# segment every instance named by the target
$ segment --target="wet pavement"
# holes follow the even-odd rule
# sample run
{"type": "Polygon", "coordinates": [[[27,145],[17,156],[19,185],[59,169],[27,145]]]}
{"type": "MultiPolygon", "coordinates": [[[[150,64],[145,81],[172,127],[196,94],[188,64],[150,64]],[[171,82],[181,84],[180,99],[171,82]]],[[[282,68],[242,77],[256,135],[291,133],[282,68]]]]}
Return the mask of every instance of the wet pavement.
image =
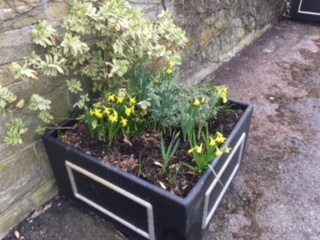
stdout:
{"type": "MultiPolygon", "coordinates": [[[[227,85],[233,98],[253,103],[255,107],[246,157],[240,169],[212,220],[202,240],[214,240],[251,239],[312,240],[320,239],[320,75],[320,24],[312,24],[287,21],[282,21],[229,62],[208,79],[218,85],[223,84],[227,85]]],[[[5,239],[49,240],[53,239],[70,240],[89,240],[93,239],[126,240],[124,236],[101,218],[62,198],[57,197],[9,233],[5,239]]]]}

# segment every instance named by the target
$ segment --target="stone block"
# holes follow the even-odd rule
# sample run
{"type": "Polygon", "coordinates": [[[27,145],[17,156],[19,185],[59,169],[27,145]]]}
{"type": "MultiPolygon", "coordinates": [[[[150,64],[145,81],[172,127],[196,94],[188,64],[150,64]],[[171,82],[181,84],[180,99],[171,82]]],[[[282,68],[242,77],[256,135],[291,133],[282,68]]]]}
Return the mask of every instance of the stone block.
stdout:
{"type": "Polygon", "coordinates": [[[0,239],[5,236],[7,232],[21,221],[26,217],[27,217],[29,213],[33,210],[33,203],[28,199],[26,198],[18,200],[15,205],[6,209],[6,211],[0,214],[0,239]]]}
{"type": "Polygon", "coordinates": [[[48,158],[45,150],[43,144],[42,140],[40,140],[36,142],[34,148],[36,155],[40,163],[41,167],[41,171],[46,179],[51,179],[53,176],[53,172],[48,158]]]}
{"type": "Polygon", "coordinates": [[[40,184],[45,181],[45,177],[41,170],[40,166],[32,148],[29,148],[25,150],[10,158],[0,162],[0,168],[2,172],[0,179],[1,184],[0,189],[0,214],[2,212],[21,198],[31,192],[40,184]]]}
{"type": "Polygon", "coordinates": [[[49,1],[39,0],[32,1],[23,1],[24,4],[19,5],[19,4],[14,7],[8,6],[3,6],[3,8],[0,8],[0,20],[2,23],[0,26],[0,32],[4,32],[7,31],[21,28],[33,25],[40,20],[45,19],[50,22],[62,20],[68,11],[69,7],[67,0],[63,1],[57,1],[47,0],[49,1]]]}
{"type": "Polygon", "coordinates": [[[53,178],[52,178],[40,186],[31,193],[30,198],[31,202],[33,203],[33,207],[36,208],[37,208],[44,204],[48,201],[54,196],[58,193],[58,190],[55,179],[53,178]]]}
{"type": "MultiPolygon", "coordinates": [[[[3,64],[5,65],[0,65],[0,84],[3,86],[7,86],[11,84],[12,84],[18,80],[15,80],[11,74],[10,69],[10,64],[3,64]]],[[[0,62],[2,58],[0,55],[0,62]]]]}
{"type": "Polygon", "coordinates": [[[36,157],[32,147],[25,149],[17,149],[14,155],[6,159],[0,161],[0,165],[2,170],[2,174],[0,176],[0,181],[1,183],[0,188],[0,192],[2,192],[14,185],[18,182],[28,177],[31,173],[35,171],[39,168],[39,164],[36,157]]]}
{"type": "Polygon", "coordinates": [[[0,40],[0,65],[6,64],[10,64],[11,62],[20,60],[29,52],[35,49],[35,45],[32,44],[31,28],[26,28],[28,29],[22,29],[10,31],[7,31],[2,34],[0,40]]]}

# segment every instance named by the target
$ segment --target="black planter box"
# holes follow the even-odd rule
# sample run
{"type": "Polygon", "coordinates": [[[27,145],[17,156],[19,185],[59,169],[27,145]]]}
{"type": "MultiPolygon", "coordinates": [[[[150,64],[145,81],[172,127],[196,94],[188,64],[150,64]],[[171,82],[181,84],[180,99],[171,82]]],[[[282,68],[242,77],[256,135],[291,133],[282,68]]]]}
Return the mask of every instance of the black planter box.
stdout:
{"type": "MultiPolygon", "coordinates": [[[[215,177],[211,170],[206,171],[194,187],[185,198],[176,196],[165,190],[118,169],[80,151],[64,143],[57,139],[58,131],[54,130],[43,136],[43,140],[60,192],[65,196],[77,202],[83,203],[101,213],[107,220],[130,236],[130,239],[182,240],[199,240],[211,219],[217,207],[239,167],[244,155],[253,108],[251,104],[232,100],[236,105],[245,111],[227,140],[227,145],[233,148],[229,155],[224,154],[213,162],[213,166],[219,179],[215,177]]],[[[64,125],[72,125],[76,121],[67,121],[64,125]]]]}

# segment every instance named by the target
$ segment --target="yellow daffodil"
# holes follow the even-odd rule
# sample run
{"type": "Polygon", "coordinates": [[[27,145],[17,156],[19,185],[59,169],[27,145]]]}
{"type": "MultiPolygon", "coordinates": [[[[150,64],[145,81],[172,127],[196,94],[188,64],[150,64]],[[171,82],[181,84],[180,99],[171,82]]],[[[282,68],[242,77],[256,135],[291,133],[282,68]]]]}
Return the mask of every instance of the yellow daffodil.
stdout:
{"type": "Polygon", "coordinates": [[[195,153],[201,154],[202,152],[202,143],[200,146],[196,146],[195,151],[197,152],[195,153]]]}
{"type": "Polygon", "coordinates": [[[217,134],[216,141],[221,144],[225,142],[226,140],[226,139],[221,133],[217,132],[217,134]]]}
{"type": "Polygon", "coordinates": [[[94,111],[94,115],[98,118],[102,118],[103,116],[102,111],[101,113],[101,109],[95,109],[94,111]]]}
{"type": "Polygon", "coordinates": [[[231,147],[227,147],[225,151],[225,153],[229,154],[232,150],[232,148],[231,147]]]}
{"type": "Polygon", "coordinates": [[[218,149],[220,148],[216,148],[216,153],[215,153],[217,157],[218,157],[222,156],[223,152],[218,149]]]}
{"type": "Polygon", "coordinates": [[[132,108],[124,107],[126,108],[125,113],[129,118],[133,113],[133,109],[132,108]]]}
{"type": "Polygon", "coordinates": [[[130,103],[131,105],[135,105],[137,102],[135,96],[134,98],[130,98],[130,103]]]}
{"type": "Polygon", "coordinates": [[[222,99],[224,104],[228,102],[228,88],[223,86],[219,87],[217,87],[217,90],[219,95],[222,99]]]}
{"type": "Polygon", "coordinates": [[[189,152],[187,153],[192,154],[194,152],[195,148],[193,148],[187,151],[189,152]]]}
{"type": "Polygon", "coordinates": [[[124,127],[128,125],[128,119],[126,119],[122,118],[121,121],[122,126],[124,127]]]}
{"type": "Polygon", "coordinates": [[[118,116],[114,114],[112,115],[110,115],[109,118],[110,122],[114,123],[118,122],[118,116]]]}
{"type": "Polygon", "coordinates": [[[122,104],[124,101],[125,97],[118,97],[117,103],[122,104]]]}
{"type": "Polygon", "coordinates": [[[225,97],[222,97],[223,103],[224,104],[226,104],[228,101],[229,100],[225,97]]]}
{"type": "Polygon", "coordinates": [[[170,61],[169,64],[170,68],[171,68],[175,67],[176,63],[174,61],[170,61]]]}
{"type": "Polygon", "coordinates": [[[211,137],[210,136],[210,141],[209,145],[212,147],[216,146],[216,141],[211,137]]]}
{"type": "Polygon", "coordinates": [[[128,116],[130,116],[132,113],[132,109],[131,108],[127,108],[126,106],[125,114],[128,116]]]}
{"type": "Polygon", "coordinates": [[[108,115],[109,115],[111,114],[111,110],[113,110],[109,108],[105,108],[104,113],[108,115]]]}
{"type": "Polygon", "coordinates": [[[173,73],[173,70],[169,68],[169,69],[166,70],[166,72],[169,76],[170,75],[173,73]]]}
{"type": "Polygon", "coordinates": [[[108,101],[115,102],[116,101],[116,97],[115,94],[113,94],[108,97],[108,101]]]}
{"type": "Polygon", "coordinates": [[[201,104],[202,103],[198,100],[200,99],[195,98],[194,105],[194,106],[199,107],[201,104]]]}
{"type": "Polygon", "coordinates": [[[114,110],[113,114],[108,116],[110,117],[109,118],[110,122],[114,123],[118,122],[118,115],[117,111],[114,110]]]}

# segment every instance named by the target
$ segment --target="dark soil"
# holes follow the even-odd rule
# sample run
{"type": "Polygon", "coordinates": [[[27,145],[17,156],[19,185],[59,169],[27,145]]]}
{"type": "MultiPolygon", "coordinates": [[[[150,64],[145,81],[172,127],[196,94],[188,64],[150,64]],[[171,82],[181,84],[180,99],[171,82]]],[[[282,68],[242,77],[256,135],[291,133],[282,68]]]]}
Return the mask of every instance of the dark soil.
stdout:
{"type": "MultiPolygon", "coordinates": [[[[131,139],[130,142],[120,139],[109,145],[103,141],[99,141],[97,137],[92,138],[88,126],[83,123],[78,123],[74,130],[68,130],[62,137],[63,141],[77,148],[86,153],[111,164],[122,170],[132,174],[153,184],[163,188],[178,196],[185,197],[201,176],[181,163],[186,163],[195,166],[192,155],[187,153],[190,148],[189,143],[186,143],[181,140],[179,145],[179,149],[171,161],[168,169],[164,172],[162,167],[155,162],[162,163],[160,133],[148,128],[138,137],[131,139]]],[[[228,137],[243,112],[240,108],[231,111],[218,113],[216,117],[210,124],[210,132],[213,136],[218,131],[222,132],[225,137],[228,137]]],[[[171,139],[170,135],[164,135],[165,147],[169,146],[171,139]]]]}

